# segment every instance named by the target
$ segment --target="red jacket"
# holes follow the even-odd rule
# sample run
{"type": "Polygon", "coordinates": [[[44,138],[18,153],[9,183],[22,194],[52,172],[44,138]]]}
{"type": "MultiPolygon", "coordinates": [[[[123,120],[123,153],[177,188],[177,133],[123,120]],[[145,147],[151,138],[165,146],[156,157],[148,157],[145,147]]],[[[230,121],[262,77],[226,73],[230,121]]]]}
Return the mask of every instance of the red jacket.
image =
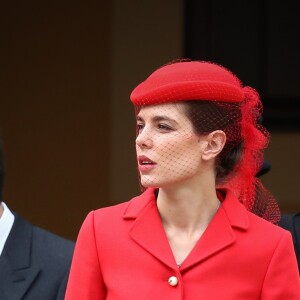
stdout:
{"type": "Polygon", "coordinates": [[[300,300],[300,284],[297,264],[290,233],[248,212],[232,193],[228,192],[221,206],[204,233],[181,267],[177,266],[163,228],[157,208],[153,189],[148,189],[145,193],[125,203],[91,212],[83,224],[78,237],[66,294],[66,300],[148,300],[202,300],[300,300]]]}

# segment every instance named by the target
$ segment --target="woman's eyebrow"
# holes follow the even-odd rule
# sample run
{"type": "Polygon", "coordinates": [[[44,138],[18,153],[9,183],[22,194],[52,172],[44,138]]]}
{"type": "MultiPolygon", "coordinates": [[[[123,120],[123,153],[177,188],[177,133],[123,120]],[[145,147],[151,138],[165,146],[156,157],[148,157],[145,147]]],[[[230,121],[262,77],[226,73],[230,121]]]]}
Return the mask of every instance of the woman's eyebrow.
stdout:
{"type": "MultiPolygon", "coordinates": [[[[159,116],[155,116],[151,118],[152,123],[153,122],[168,121],[172,123],[177,124],[176,120],[173,119],[167,116],[163,115],[159,116]]],[[[136,118],[137,121],[144,121],[144,119],[142,117],[138,115],[136,118]]]]}
{"type": "Polygon", "coordinates": [[[173,119],[167,116],[163,115],[159,116],[156,116],[152,118],[152,121],[155,122],[167,121],[173,123],[173,124],[177,124],[177,122],[173,119]]]}
{"type": "Polygon", "coordinates": [[[144,121],[143,118],[138,115],[137,114],[136,120],[139,121],[144,121]]]}

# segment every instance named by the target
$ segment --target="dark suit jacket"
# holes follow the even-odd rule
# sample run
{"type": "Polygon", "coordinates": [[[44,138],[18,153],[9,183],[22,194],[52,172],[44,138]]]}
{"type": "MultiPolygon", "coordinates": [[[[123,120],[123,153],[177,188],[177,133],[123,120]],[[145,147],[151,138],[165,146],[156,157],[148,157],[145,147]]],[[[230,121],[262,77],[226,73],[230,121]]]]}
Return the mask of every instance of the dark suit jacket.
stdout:
{"type": "Polygon", "coordinates": [[[15,214],[15,220],[11,231],[9,235],[0,258],[0,300],[60,300],[64,299],[65,290],[69,272],[70,265],[73,253],[74,243],[42,229],[34,226],[15,214]]]}
{"type": "Polygon", "coordinates": [[[288,230],[291,232],[293,239],[294,246],[297,258],[297,259],[299,271],[300,274],[300,213],[295,213],[297,214],[283,214],[280,221],[279,226],[288,230]]]}

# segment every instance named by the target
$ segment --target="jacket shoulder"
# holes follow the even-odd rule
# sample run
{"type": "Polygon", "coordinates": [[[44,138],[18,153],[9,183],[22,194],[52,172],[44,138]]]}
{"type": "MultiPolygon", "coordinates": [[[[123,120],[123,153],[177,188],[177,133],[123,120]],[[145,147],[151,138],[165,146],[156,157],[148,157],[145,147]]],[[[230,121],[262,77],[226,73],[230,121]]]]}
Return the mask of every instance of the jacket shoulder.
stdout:
{"type": "Polygon", "coordinates": [[[70,264],[72,257],[74,249],[75,244],[73,241],[69,240],[49,231],[34,225],[29,222],[21,217],[17,214],[15,214],[15,222],[12,229],[11,234],[13,245],[27,244],[31,243],[31,247],[30,245],[32,255],[31,255],[33,262],[36,261],[48,260],[52,264],[61,264],[61,266],[66,266],[70,264]]]}
{"type": "Polygon", "coordinates": [[[143,193],[133,198],[128,201],[108,207],[103,208],[90,212],[89,215],[93,215],[94,220],[96,221],[100,219],[104,221],[118,220],[123,219],[134,219],[151,203],[155,202],[155,197],[154,190],[149,188],[143,193]]]}
{"type": "Polygon", "coordinates": [[[33,227],[33,243],[36,247],[41,249],[44,248],[46,252],[50,252],[54,251],[56,257],[60,258],[60,257],[65,259],[71,258],[74,248],[75,245],[74,241],[72,241],[56,234],[44,229],[37,226],[32,225],[33,227]]]}
{"type": "Polygon", "coordinates": [[[126,201],[115,205],[110,206],[97,209],[92,211],[87,215],[87,219],[92,218],[95,223],[99,223],[113,224],[117,221],[121,219],[124,214],[124,212],[130,203],[130,201],[126,201]]]}
{"type": "Polygon", "coordinates": [[[255,234],[258,238],[258,240],[262,240],[265,243],[270,244],[270,245],[274,243],[276,244],[281,240],[285,238],[289,238],[291,237],[291,233],[287,230],[283,228],[276,224],[274,224],[250,212],[249,213],[249,218],[251,226],[250,229],[253,232],[255,232],[255,234]]]}

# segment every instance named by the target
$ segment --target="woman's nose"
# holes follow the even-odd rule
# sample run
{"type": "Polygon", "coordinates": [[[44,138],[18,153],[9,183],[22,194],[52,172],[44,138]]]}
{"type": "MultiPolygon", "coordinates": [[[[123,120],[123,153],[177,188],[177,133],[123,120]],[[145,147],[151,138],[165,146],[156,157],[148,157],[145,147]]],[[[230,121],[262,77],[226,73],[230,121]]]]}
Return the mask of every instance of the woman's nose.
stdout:
{"type": "Polygon", "coordinates": [[[138,134],[136,138],[136,145],[140,147],[141,148],[151,148],[153,146],[153,142],[152,138],[148,129],[144,128],[138,133],[138,134]]]}

